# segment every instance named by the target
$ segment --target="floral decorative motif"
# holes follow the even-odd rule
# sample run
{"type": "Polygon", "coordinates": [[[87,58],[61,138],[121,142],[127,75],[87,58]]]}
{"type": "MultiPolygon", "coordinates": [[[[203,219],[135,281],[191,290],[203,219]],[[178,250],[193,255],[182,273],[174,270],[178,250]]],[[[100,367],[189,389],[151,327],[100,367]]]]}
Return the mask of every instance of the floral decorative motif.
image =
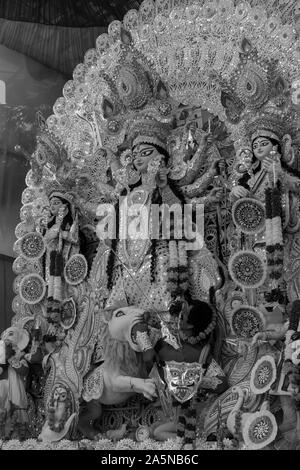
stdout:
{"type": "Polygon", "coordinates": [[[275,418],[269,411],[261,411],[250,415],[245,424],[242,431],[244,440],[249,449],[260,449],[267,446],[269,444],[275,439],[277,432],[277,426],[275,418]]]}
{"type": "Polygon", "coordinates": [[[19,291],[20,296],[23,301],[28,304],[36,304],[40,302],[43,298],[45,294],[46,288],[45,282],[41,276],[37,274],[27,274],[22,280],[20,284],[19,291]]]}
{"type": "Polygon", "coordinates": [[[236,85],[236,90],[239,97],[250,108],[257,109],[261,107],[268,99],[269,92],[268,87],[267,73],[263,69],[262,67],[252,62],[243,72],[239,78],[236,85]]]}
{"type": "Polygon", "coordinates": [[[264,393],[269,390],[272,384],[276,378],[276,367],[274,357],[267,355],[260,358],[256,363],[251,372],[250,384],[252,392],[256,394],[260,394],[264,393]]]}
{"type": "Polygon", "coordinates": [[[76,319],[76,306],[74,300],[71,298],[64,301],[61,308],[61,326],[66,330],[70,329],[74,324],[76,319]]]}
{"type": "Polygon", "coordinates": [[[247,234],[256,234],[264,229],[265,221],[265,211],[263,203],[257,200],[250,198],[240,198],[234,205],[232,209],[232,215],[235,225],[243,232],[247,234]]]}
{"type": "Polygon", "coordinates": [[[87,262],[84,256],[80,254],[75,254],[70,258],[66,264],[64,271],[64,275],[67,283],[71,285],[77,285],[82,282],[85,278],[87,274],[88,268],[87,262]]]}
{"type": "Polygon", "coordinates": [[[258,442],[267,437],[270,432],[271,426],[270,428],[270,424],[271,424],[269,419],[265,417],[260,418],[262,419],[257,419],[253,424],[252,422],[251,430],[253,438],[258,442]]]}
{"type": "Polygon", "coordinates": [[[45,244],[42,235],[36,232],[30,232],[22,237],[20,241],[20,250],[21,254],[25,259],[30,260],[34,260],[40,258],[43,254],[45,250],[45,244]]]}
{"type": "Polygon", "coordinates": [[[246,250],[244,251],[240,251],[235,254],[230,258],[229,263],[229,268],[230,274],[234,282],[243,288],[256,288],[260,286],[265,282],[266,276],[266,267],[262,258],[257,254],[251,251],[246,250]]]}
{"type": "Polygon", "coordinates": [[[264,329],[264,324],[265,324],[263,316],[259,310],[253,307],[249,306],[244,306],[236,308],[232,314],[231,321],[231,325],[232,329],[236,336],[247,339],[252,338],[255,334],[264,329]]]}

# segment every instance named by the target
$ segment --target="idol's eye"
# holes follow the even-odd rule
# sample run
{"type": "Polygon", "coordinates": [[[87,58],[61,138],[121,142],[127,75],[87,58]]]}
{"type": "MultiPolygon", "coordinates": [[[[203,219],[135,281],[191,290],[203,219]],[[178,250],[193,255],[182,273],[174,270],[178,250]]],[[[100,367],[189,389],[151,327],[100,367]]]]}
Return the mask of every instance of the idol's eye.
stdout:
{"type": "Polygon", "coordinates": [[[124,311],[121,310],[119,311],[115,314],[116,319],[117,318],[118,318],[122,316],[125,316],[126,315],[124,311]]]}
{"type": "Polygon", "coordinates": [[[191,371],[192,372],[187,372],[186,375],[186,379],[189,381],[194,381],[195,379],[195,373],[191,371]]]}
{"type": "Polygon", "coordinates": [[[171,370],[170,372],[172,377],[174,378],[178,378],[179,376],[179,372],[176,370],[171,370]]]}
{"type": "Polygon", "coordinates": [[[141,151],[141,155],[142,157],[146,157],[151,155],[153,153],[154,149],[145,149],[141,151]]]}

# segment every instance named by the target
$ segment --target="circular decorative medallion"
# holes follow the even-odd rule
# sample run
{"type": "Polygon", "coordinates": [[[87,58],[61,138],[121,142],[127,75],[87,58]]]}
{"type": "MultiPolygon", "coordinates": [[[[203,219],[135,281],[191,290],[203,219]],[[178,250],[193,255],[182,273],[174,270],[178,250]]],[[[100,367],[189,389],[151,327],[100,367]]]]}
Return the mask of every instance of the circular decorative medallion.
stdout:
{"type": "Polygon", "coordinates": [[[250,449],[256,450],[261,449],[265,447],[271,443],[276,437],[278,428],[275,418],[271,412],[266,410],[253,413],[252,412],[245,422],[242,428],[242,433],[245,444],[250,449]]]}
{"type": "Polygon", "coordinates": [[[258,360],[251,371],[250,384],[251,389],[254,394],[260,394],[264,393],[269,390],[276,378],[276,366],[274,358],[270,355],[265,355],[258,360]]]}
{"type": "Polygon", "coordinates": [[[247,234],[256,234],[263,230],[265,226],[265,209],[263,203],[257,200],[250,198],[242,198],[234,203],[232,210],[232,217],[235,224],[238,229],[247,234]]]}
{"type": "Polygon", "coordinates": [[[20,241],[20,250],[21,254],[25,259],[30,260],[34,260],[40,258],[44,254],[45,248],[45,244],[42,235],[36,232],[30,232],[23,236],[20,241]]]}
{"type": "Polygon", "coordinates": [[[80,254],[72,255],[66,264],[64,271],[64,275],[67,283],[71,285],[78,285],[84,280],[86,276],[88,271],[88,267],[87,262],[84,256],[80,254]]]}
{"type": "Polygon", "coordinates": [[[147,439],[149,439],[150,435],[150,428],[149,430],[148,426],[139,426],[136,431],[135,435],[137,442],[142,442],[146,440],[147,439]]]}
{"type": "Polygon", "coordinates": [[[248,250],[242,250],[244,251],[239,251],[230,258],[228,265],[231,277],[234,282],[238,285],[243,288],[257,288],[263,285],[266,279],[267,272],[266,270],[266,266],[263,260],[259,255],[252,251],[248,250]]]}
{"type": "Polygon", "coordinates": [[[73,299],[71,298],[64,301],[61,308],[61,319],[60,323],[62,327],[66,330],[70,329],[74,324],[76,319],[76,305],[73,299]]]}
{"type": "Polygon", "coordinates": [[[15,296],[12,303],[12,309],[13,311],[16,315],[21,314],[22,310],[23,310],[24,304],[23,300],[21,299],[19,295],[17,296],[15,296]]]}
{"type": "Polygon", "coordinates": [[[265,325],[265,321],[263,315],[259,310],[254,307],[246,305],[244,305],[234,310],[231,317],[231,326],[232,330],[237,337],[248,339],[253,337],[257,333],[264,330],[265,325]]]}
{"type": "Polygon", "coordinates": [[[46,285],[43,279],[40,275],[36,274],[27,274],[22,280],[20,284],[19,291],[20,296],[23,301],[28,304],[36,304],[40,302],[43,298],[45,294],[46,289],[46,285]]]}

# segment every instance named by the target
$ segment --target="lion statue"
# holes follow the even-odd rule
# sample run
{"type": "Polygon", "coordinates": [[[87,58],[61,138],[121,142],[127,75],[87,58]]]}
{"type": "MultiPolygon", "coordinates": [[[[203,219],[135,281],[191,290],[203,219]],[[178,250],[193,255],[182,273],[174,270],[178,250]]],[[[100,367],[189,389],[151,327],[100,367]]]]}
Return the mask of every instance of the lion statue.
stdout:
{"type": "Polygon", "coordinates": [[[144,315],[144,310],[134,307],[127,306],[113,311],[104,312],[98,340],[101,351],[100,358],[102,362],[85,376],[82,395],[83,401],[80,409],[78,427],[82,434],[89,439],[97,439],[98,431],[94,428],[93,423],[101,414],[101,405],[114,405],[123,403],[136,394],[140,393],[150,400],[157,396],[154,379],[148,379],[143,357],[143,353],[152,349],[151,343],[147,339],[147,327],[144,315]]]}

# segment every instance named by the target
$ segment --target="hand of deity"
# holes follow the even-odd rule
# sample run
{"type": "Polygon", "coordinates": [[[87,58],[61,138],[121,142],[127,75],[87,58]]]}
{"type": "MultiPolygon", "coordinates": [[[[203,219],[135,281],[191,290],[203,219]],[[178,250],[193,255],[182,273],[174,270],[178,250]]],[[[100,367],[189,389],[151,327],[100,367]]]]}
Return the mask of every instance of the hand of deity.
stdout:
{"type": "Polygon", "coordinates": [[[261,343],[261,341],[266,341],[266,333],[264,332],[259,332],[255,334],[252,339],[251,346],[255,347],[260,345],[261,343]]]}
{"type": "Polygon", "coordinates": [[[157,174],[156,177],[156,183],[159,188],[165,188],[168,182],[167,176],[169,172],[169,169],[165,167],[163,167],[159,169],[157,174]]]}
{"type": "Polygon", "coordinates": [[[61,225],[65,215],[66,215],[66,208],[65,206],[61,208],[60,208],[57,216],[56,217],[56,224],[61,225]]]}
{"type": "Polygon", "coordinates": [[[273,164],[273,160],[271,156],[266,156],[263,160],[261,165],[263,170],[269,171],[272,170],[273,164]]]}
{"type": "Polygon", "coordinates": [[[210,133],[206,133],[208,134],[204,134],[201,140],[200,146],[203,147],[208,147],[212,145],[213,141],[213,135],[210,133]]]}
{"type": "Polygon", "coordinates": [[[248,197],[249,191],[245,188],[243,186],[237,185],[232,188],[231,194],[238,198],[248,197]]]}
{"type": "Polygon", "coordinates": [[[218,159],[214,161],[211,168],[214,172],[216,174],[217,174],[219,170],[220,173],[224,172],[225,168],[225,160],[223,159],[218,159]]]}
{"type": "Polygon", "coordinates": [[[215,203],[221,200],[221,199],[223,195],[223,188],[221,187],[214,187],[210,192],[208,196],[209,200],[211,203],[215,203]]]}
{"type": "Polygon", "coordinates": [[[143,379],[142,392],[143,394],[147,399],[151,400],[156,397],[157,397],[155,380],[153,379],[145,379],[144,381],[143,379]]]}
{"type": "Polygon", "coordinates": [[[279,156],[274,154],[273,158],[270,154],[270,156],[265,157],[263,161],[262,162],[262,169],[268,171],[269,175],[274,178],[274,174],[276,180],[278,179],[278,175],[281,169],[281,165],[279,156]]]}
{"type": "Polygon", "coordinates": [[[49,229],[47,231],[44,237],[45,241],[47,242],[53,240],[58,237],[59,232],[59,228],[56,224],[49,229]]]}

